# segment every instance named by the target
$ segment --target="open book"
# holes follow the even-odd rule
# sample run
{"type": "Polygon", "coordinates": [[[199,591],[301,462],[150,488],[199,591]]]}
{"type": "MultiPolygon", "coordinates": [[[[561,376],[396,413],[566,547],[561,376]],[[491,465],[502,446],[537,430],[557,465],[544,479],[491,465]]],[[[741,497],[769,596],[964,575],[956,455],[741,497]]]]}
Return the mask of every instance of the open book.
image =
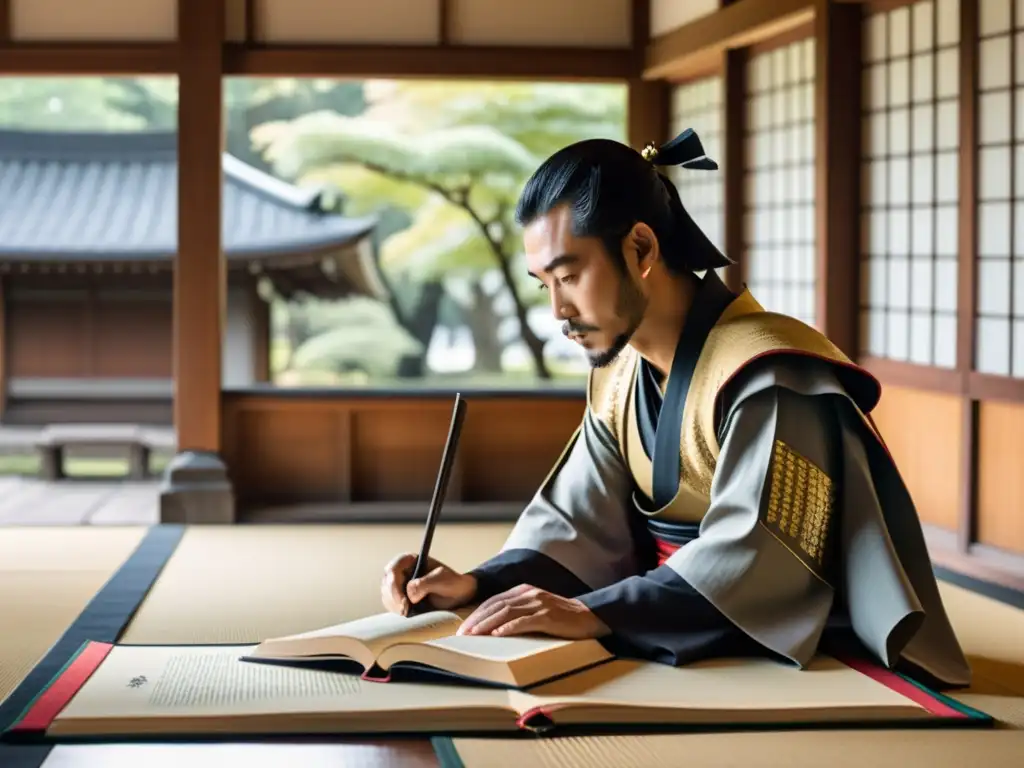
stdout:
{"type": "Polygon", "coordinates": [[[244,660],[338,671],[361,672],[366,680],[411,682],[458,678],[466,682],[512,688],[524,688],[610,660],[614,656],[595,640],[567,640],[545,637],[522,636],[508,637],[455,635],[462,621],[459,614],[445,611],[433,611],[410,617],[383,613],[338,625],[290,636],[265,640],[244,656],[244,660]]]}
{"type": "Polygon", "coordinates": [[[628,726],[645,730],[739,727],[894,724],[943,727],[990,725],[992,718],[925,689],[873,664],[819,657],[805,670],[768,659],[726,659],[678,667],[619,659],[552,681],[528,692],[513,689],[409,683],[373,684],[360,677],[313,669],[246,663],[240,657],[253,651],[253,646],[141,646],[89,643],[53,680],[5,735],[7,739],[183,738],[217,734],[257,737],[322,734],[419,733],[434,734],[536,732],[602,733],[628,726]]]}

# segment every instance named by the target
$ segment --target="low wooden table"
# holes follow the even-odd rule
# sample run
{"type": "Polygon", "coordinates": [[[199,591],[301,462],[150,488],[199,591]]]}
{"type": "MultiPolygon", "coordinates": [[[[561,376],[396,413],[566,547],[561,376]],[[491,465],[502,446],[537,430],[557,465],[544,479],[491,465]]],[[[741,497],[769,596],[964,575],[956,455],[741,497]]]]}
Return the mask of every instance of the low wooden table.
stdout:
{"type": "Polygon", "coordinates": [[[151,447],[144,429],[136,425],[102,424],[68,424],[47,426],[41,432],[36,442],[36,449],[41,459],[41,475],[44,480],[54,481],[65,477],[64,465],[65,449],[69,447],[125,447],[129,452],[129,477],[134,480],[142,480],[148,478],[151,447]]]}

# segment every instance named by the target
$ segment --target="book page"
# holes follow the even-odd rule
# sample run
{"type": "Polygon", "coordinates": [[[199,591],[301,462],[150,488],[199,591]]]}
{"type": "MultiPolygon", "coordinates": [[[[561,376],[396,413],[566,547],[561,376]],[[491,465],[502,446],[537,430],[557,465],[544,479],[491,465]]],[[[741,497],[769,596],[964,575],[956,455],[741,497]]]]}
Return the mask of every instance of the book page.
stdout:
{"type": "Polygon", "coordinates": [[[268,650],[272,647],[286,649],[289,642],[336,637],[353,638],[365,645],[375,656],[383,649],[397,642],[417,643],[454,634],[462,622],[457,614],[444,611],[433,611],[414,616],[406,617],[388,612],[372,615],[353,621],[279,638],[275,638],[265,641],[268,650]]]}
{"type": "Polygon", "coordinates": [[[58,720],[164,717],[197,717],[313,713],[428,711],[449,708],[508,708],[507,691],[421,684],[376,683],[363,681],[358,676],[320,670],[242,661],[240,657],[250,652],[253,646],[116,646],[63,711],[58,720]]]}
{"type": "Polygon", "coordinates": [[[673,709],[758,710],[791,710],[838,707],[902,708],[915,705],[898,693],[832,658],[819,656],[805,669],[767,659],[721,659],[676,667],[650,662],[617,660],[535,688],[529,694],[512,692],[512,702],[520,709],[544,705],[578,703],[639,707],[663,707],[673,709]]]}
{"type": "Polygon", "coordinates": [[[574,641],[554,638],[517,636],[513,637],[479,636],[463,635],[461,636],[449,636],[427,641],[426,645],[439,647],[456,651],[460,653],[490,660],[508,662],[532,656],[539,653],[571,645],[574,641]]]}

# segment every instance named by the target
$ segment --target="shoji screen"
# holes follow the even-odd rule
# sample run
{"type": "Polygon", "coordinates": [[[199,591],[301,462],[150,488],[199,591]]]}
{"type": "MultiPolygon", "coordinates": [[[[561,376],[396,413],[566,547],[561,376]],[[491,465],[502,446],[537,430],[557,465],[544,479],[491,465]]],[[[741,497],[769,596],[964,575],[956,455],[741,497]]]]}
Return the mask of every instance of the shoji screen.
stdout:
{"type": "Polygon", "coordinates": [[[1024,377],[1024,144],[1024,2],[1013,3],[1009,0],[980,0],[979,17],[978,175],[978,248],[976,314],[976,369],[984,373],[1024,377]]]}
{"type": "Polygon", "coordinates": [[[957,259],[958,248],[959,8],[957,0],[930,0],[867,16],[864,29],[863,130],[861,346],[864,354],[925,365],[952,368],[956,363],[957,259]]]}
{"type": "Polygon", "coordinates": [[[815,323],[815,205],[814,40],[804,39],[762,52],[753,51],[748,63],[747,83],[746,222],[745,280],[754,296],[768,309],[792,315],[811,324],[815,323]]]}
{"type": "MultiPolygon", "coordinates": [[[[707,154],[719,164],[719,171],[702,171],[671,168],[670,176],[678,188],[683,204],[696,222],[715,245],[724,252],[724,115],[723,82],[721,76],[710,76],[677,86],[673,91],[672,106],[672,133],[677,135],[689,127],[696,131],[707,154]]],[[[738,254],[725,254],[735,259],[738,254]]]]}

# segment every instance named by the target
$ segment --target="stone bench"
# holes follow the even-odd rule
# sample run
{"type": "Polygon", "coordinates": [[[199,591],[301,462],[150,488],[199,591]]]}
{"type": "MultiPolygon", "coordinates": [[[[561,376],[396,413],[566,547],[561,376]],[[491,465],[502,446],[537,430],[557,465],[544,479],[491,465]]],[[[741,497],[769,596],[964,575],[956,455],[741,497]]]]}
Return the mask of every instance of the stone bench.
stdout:
{"type": "Polygon", "coordinates": [[[52,481],[65,478],[64,466],[65,450],[70,447],[123,447],[129,450],[129,477],[134,480],[148,479],[150,454],[155,446],[146,429],[137,425],[117,424],[58,424],[45,426],[37,437],[36,448],[41,460],[41,478],[52,481]]]}

